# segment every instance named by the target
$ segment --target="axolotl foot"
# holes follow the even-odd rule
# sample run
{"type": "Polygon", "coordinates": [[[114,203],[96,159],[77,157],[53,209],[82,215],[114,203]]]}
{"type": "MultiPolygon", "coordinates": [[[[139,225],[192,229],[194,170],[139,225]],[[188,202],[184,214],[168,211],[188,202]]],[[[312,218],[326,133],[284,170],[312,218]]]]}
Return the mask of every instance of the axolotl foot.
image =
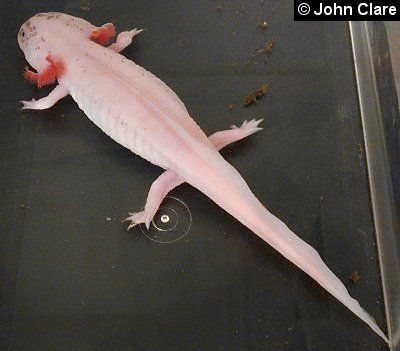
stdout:
{"type": "Polygon", "coordinates": [[[20,101],[23,105],[21,109],[37,109],[37,100],[33,99],[29,100],[31,101],[20,101]]]}
{"type": "Polygon", "coordinates": [[[135,212],[129,212],[129,217],[128,217],[122,222],[131,222],[127,228],[128,231],[137,225],[144,223],[146,227],[148,230],[153,217],[153,213],[149,215],[148,211],[142,210],[144,211],[133,213],[135,212]]]}
{"type": "Polygon", "coordinates": [[[263,129],[263,128],[257,126],[263,121],[263,119],[255,120],[257,119],[253,119],[249,121],[245,120],[240,127],[235,126],[237,125],[233,125],[232,124],[231,129],[240,129],[244,134],[249,135],[250,135],[259,131],[263,129]]]}

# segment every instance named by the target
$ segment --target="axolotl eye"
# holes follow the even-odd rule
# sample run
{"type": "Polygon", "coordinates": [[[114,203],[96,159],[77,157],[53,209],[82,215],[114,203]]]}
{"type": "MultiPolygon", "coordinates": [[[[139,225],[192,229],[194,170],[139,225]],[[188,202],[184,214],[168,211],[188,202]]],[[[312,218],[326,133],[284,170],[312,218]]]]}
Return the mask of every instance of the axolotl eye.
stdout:
{"type": "Polygon", "coordinates": [[[26,36],[25,29],[21,28],[18,34],[21,39],[25,39],[26,36]]]}

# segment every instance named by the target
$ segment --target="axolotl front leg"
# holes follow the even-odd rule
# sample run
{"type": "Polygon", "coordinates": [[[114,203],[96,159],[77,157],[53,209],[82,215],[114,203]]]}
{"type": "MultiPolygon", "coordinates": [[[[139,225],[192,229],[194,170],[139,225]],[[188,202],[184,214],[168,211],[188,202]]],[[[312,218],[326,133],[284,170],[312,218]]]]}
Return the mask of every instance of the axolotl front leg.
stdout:
{"type": "MultiPolygon", "coordinates": [[[[28,69],[25,70],[24,75],[25,78],[35,84],[40,88],[43,86],[54,83],[58,77],[62,75],[64,71],[64,66],[62,62],[56,60],[51,56],[49,55],[45,58],[49,65],[41,72],[34,72],[28,69]]],[[[67,89],[59,85],[49,94],[49,95],[39,100],[32,99],[31,101],[21,101],[23,105],[22,109],[46,109],[54,105],[58,101],[68,95],[67,89]]]]}
{"type": "Polygon", "coordinates": [[[135,28],[132,30],[119,33],[116,39],[116,42],[112,44],[108,47],[114,51],[119,53],[127,47],[132,43],[134,37],[143,32],[143,29],[139,29],[135,28]]]}
{"type": "Polygon", "coordinates": [[[29,101],[21,101],[22,105],[24,106],[20,109],[31,109],[40,110],[47,109],[51,107],[58,101],[67,96],[69,93],[67,89],[60,85],[57,85],[50,93],[49,95],[45,97],[38,100],[33,99],[29,101]]]}
{"type": "MultiPolygon", "coordinates": [[[[90,34],[89,39],[103,46],[109,42],[111,38],[113,38],[116,34],[115,26],[111,23],[106,23],[90,34]]],[[[120,52],[132,43],[134,37],[141,33],[144,30],[135,28],[132,30],[119,33],[116,39],[116,42],[107,47],[118,53],[120,52]]]]}
{"type": "MultiPolygon", "coordinates": [[[[45,59],[48,61],[49,65],[44,71],[39,73],[33,72],[27,69],[24,73],[25,78],[32,82],[37,84],[39,88],[46,85],[54,83],[58,76],[62,75],[64,69],[62,62],[58,62],[49,56],[45,59]]],[[[69,94],[68,90],[61,85],[57,85],[49,95],[38,100],[33,99],[29,101],[20,101],[23,105],[22,109],[28,109],[43,110],[51,107],[60,100],[69,94]]],[[[115,43],[111,44],[108,48],[118,53],[131,44],[134,37],[142,32],[142,29],[136,29],[119,33],[115,43]]],[[[90,35],[89,39],[103,45],[115,36],[115,28],[111,23],[107,23],[96,30],[90,35]]]]}
{"type": "MultiPolygon", "coordinates": [[[[173,189],[183,183],[183,181],[173,170],[165,170],[152,184],[149,191],[144,210],[136,213],[129,213],[130,216],[124,220],[131,222],[127,228],[128,230],[139,224],[144,223],[148,229],[153,218],[166,195],[173,189]]],[[[262,119],[258,120],[254,120],[248,121],[244,121],[240,127],[232,126],[230,130],[219,131],[209,136],[209,139],[215,148],[219,150],[232,143],[240,140],[263,129],[257,126],[262,122],[262,119]]]]}

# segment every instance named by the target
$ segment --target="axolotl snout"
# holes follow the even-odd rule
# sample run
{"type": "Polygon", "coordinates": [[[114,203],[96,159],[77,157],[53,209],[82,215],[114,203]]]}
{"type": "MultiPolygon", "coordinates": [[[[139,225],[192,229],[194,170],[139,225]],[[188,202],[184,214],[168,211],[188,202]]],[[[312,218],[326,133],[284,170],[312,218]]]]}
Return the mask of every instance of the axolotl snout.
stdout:
{"type": "Polygon", "coordinates": [[[261,130],[259,126],[260,120],[245,121],[241,126],[218,132],[208,137],[204,133],[190,116],[184,104],[168,86],[152,74],[118,53],[129,45],[134,37],[142,31],[136,29],[120,33],[113,44],[106,47],[107,42],[116,34],[114,26],[110,23],[97,27],[82,19],[59,13],[40,13],[28,20],[21,28],[18,35],[18,42],[27,60],[36,72],[26,69],[24,76],[39,86],[57,82],[58,84],[49,95],[39,100],[23,101],[23,109],[47,109],[69,94],[92,121],[117,142],[156,165],[165,169],[164,173],[152,184],[144,210],[130,215],[127,219],[130,223],[129,228],[142,222],[148,226],[166,194],[182,182],[187,182],[202,192],[309,275],[360,318],[388,343],[387,338],[374,321],[348,293],[344,285],[324,263],[317,252],[295,234],[281,221],[269,212],[254,195],[238,172],[220,156],[218,149],[261,130]]]}

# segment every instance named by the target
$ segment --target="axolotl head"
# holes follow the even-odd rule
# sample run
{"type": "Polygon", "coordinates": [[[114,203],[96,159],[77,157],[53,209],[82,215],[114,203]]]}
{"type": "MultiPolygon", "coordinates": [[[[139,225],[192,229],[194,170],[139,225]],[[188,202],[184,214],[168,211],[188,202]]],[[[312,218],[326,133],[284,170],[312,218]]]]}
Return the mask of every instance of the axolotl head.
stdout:
{"type": "Polygon", "coordinates": [[[75,36],[79,36],[89,38],[92,32],[99,28],[80,18],[74,17],[66,14],[54,12],[48,13],[39,13],[32,17],[21,26],[17,37],[19,46],[24,53],[26,59],[32,67],[39,71],[45,68],[48,63],[45,58],[52,54],[54,48],[54,42],[63,40],[66,34],[75,36]]]}

